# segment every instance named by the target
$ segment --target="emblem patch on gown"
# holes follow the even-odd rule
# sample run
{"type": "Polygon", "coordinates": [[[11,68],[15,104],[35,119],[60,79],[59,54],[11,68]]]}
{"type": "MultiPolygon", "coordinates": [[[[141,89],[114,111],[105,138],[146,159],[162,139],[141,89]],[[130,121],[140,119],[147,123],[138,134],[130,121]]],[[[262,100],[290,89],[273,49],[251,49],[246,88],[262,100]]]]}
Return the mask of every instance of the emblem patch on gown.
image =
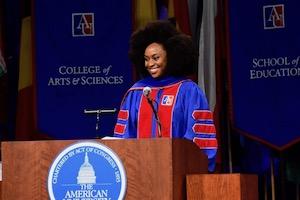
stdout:
{"type": "Polygon", "coordinates": [[[170,106],[173,104],[174,96],[172,95],[163,95],[161,103],[161,105],[170,106]]]}

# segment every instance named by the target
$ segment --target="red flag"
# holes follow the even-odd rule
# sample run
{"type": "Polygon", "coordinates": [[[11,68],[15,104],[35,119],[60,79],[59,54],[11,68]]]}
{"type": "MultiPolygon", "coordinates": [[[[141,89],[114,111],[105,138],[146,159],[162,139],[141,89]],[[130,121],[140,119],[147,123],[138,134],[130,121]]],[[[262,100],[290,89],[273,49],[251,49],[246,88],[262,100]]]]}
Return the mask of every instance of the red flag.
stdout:
{"type": "MultiPolygon", "coordinates": [[[[174,16],[176,20],[177,25],[178,23],[179,28],[182,32],[186,34],[191,35],[191,30],[190,26],[189,13],[188,4],[187,0],[173,0],[174,11],[174,16]]],[[[170,6],[170,1],[169,4],[170,6]]]]}

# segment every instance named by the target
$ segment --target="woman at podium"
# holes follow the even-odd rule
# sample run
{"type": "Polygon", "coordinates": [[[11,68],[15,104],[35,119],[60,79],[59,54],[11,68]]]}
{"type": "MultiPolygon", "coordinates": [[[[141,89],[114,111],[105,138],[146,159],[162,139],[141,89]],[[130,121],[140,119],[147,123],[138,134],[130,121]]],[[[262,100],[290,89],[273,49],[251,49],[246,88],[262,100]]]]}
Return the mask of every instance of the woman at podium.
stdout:
{"type": "Polygon", "coordinates": [[[157,137],[180,138],[191,140],[196,143],[203,152],[207,155],[209,162],[208,170],[212,172],[215,167],[215,160],[217,149],[216,130],[213,121],[213,116],[209,108],[205,94],[197,84],[187,77],[193,74],[194,70],[197,65],[197,53],[191,38],[177,30],[175,26],[171,22],[159,20],[148,23],[145,27],[134,32],[131,37],[130,42],[129,57],[135,68],[140,78],[125,94],[121,104],[116,125],[114,131],[114,136],[122,138],[153,138],[157,137]]]}

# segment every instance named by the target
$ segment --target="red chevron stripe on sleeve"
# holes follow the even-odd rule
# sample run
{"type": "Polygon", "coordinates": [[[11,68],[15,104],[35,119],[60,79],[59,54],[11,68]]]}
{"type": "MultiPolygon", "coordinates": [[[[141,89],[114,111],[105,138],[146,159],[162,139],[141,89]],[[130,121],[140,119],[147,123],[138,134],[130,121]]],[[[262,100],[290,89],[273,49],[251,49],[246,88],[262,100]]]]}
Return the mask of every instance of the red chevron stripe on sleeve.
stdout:
{"type": "Polygon", "coordinates": [[[194,133],[197,134],[215,134],[216,132],[215,126],[212,124],[205,124],[195,123],[192,129],[193,129],[194,133]]]}
{"type": "Polygon", "coordinates": [[[216,149],[218,144],[217,145],[217,141],[216,138],[196,138],[196,136],[193,140],[193,142],[197,144],[200,148],[201,149],[216,149]]]}
{"type": "Polygon", "coordinates": [[[118,114],[118,119],[121,120],[128,120],[129,116],[129,114],[128,110],[120,110],[118,114]]]}
{"type": "Polygon", "coordinates": [[[121,124],[117,123],[115,126],[114,131],[115,134],[118,134],[123,135],[125,131],[126,127],[126,125],[121,124]]]}
{"type": "Polygon", "coordinates": [[[213,116],[211,111],[207,110],[195,110],[192,115],[195,120],[212,120],[213,116]]]}

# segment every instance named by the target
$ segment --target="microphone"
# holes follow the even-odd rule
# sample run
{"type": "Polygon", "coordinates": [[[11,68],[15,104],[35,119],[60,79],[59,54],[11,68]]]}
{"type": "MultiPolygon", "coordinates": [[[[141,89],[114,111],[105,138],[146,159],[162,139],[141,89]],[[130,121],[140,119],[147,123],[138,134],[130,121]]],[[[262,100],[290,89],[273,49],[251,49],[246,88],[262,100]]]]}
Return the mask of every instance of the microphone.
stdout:
{"type": "Polygon", "coordinates": [[[154,107],[153,102],[153,101],[150,96],[150,95],[152,91],[152,89],[151,88],[147,86],[148,87],[144,87],[143,90],[143,94],[146,98],[148,102],[149,103],[152,110],[154,114],[154,116],[158,126],[158,136],[161,137],[162,137],[161,130],[161,124],[159,119],[158,114],[154,107]]]}
{"type": "Polygon", "coordinates": [[[150,87],[146,86],[148,87],[144,87],[143,90],[143,94],[147,99],[150,98],[149,96],[151,92],[152,91],[150,87]]]}

